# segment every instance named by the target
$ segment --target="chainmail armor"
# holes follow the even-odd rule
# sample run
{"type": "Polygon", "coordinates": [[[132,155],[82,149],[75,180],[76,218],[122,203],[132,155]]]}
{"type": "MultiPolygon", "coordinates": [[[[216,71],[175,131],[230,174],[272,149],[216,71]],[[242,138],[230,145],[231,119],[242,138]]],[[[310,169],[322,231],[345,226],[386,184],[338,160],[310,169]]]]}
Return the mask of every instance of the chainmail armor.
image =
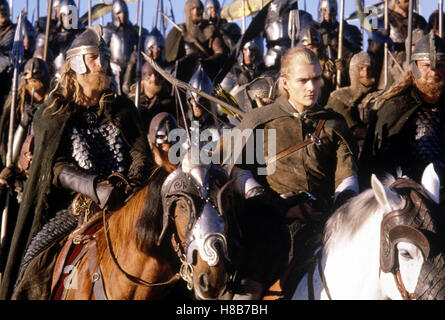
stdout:
{"type": "Polygon", "coordinates": [[[130,155],[127,147],[123,142],[119,128],[109,120],[98,125],[96,123],[95,114],[91,113],[85,112],[83,121],[75,121],[69,124],[66,131],[67,141],[72,141],[67,146],[65,153],[71,160],[88,173],[105,177],[115,172],[126,174],[130,164],[130,155]]]}
{"type": "Polygon", "coordinates": [[[434,108],[420,107],[414,116],[415,128],[415,136],[412,149],[415,157],[428,163],[431,162],[441,167],[445,168],[445,129],[441,120],[440,112],[438,108],[434,108]]]}

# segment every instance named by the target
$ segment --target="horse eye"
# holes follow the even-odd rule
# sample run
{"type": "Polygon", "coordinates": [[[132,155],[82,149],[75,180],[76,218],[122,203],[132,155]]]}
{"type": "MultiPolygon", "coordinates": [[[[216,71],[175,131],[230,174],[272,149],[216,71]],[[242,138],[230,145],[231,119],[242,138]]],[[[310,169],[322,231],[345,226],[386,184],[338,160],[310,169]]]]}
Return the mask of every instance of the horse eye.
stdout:
{"type": "Polygon", "coordinates": [[[400,250],[399,253],[403,258],[408,259],[413,259],[413,258],[409,252],[410,251],[404,250],[400,250]]]}

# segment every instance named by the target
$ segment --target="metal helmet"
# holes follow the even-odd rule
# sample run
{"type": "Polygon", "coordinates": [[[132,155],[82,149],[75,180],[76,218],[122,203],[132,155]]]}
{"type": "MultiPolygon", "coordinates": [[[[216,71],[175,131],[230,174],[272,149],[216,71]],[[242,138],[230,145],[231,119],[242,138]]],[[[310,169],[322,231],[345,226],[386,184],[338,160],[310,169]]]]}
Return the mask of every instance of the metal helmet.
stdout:
{"type": "MultiPolygon", "coordinates": [[[[424,30],[419,28],[416,28],[412,30],[412,46],[415,46],[425,34],[424,30]]],[[[408,45],[409,45],[408,41],[408,37],[405,41],[405,48],[406,52],[409,50],[408,45]]],[[[411,50],[412,52],[412,47],[411,50]]]]}
{"type": "Polygon", "coordinates": [[[72,27],[70,26],[64,26],[65,22],[62,18],[62,14],[68,16],[71,14],[76,13],[72,11],[76,8],[76,3],[75,5],[74,0],[61,0],[59,6],[59,14],[58,18],[62,27],[66,29],[70,29],[72,27]]]}
{"type": "Polygon", "coordinates": [[[287,49],[286,48],[281,46],[276,45],[273,47],[268,49],[266,56],[264,58],[264,62],[267,68],[274,68],[279,70],[281,66],[281,60],[285,53],[287,49]]]}
{"type": "Polygon", "coordinates": [[[66,61],[70,60],[71,69],[79,74],[83,74],[87,72],[87,67],[84,60],[84,55],[89,54],[98,54],[101,59],[102,64],[105,59],[109,59],[110,55],[110,51],[106,43],[102,37],[103,32],[101,25],[96,25],[92,27],[87,29],[75,38],[66,54],[66,61]]]}
{"type": "Polygon", "coordinates": [[[248,112],[255,108],[261,107],[263,103],[261,99],[265,98],[276,99],[276,94],[275,81],[273,77],[268,76],[262,77],[255,78],[255,79],[248,83],[241,86],[233,92],[233,95],[238,104],[243,107],[243,111],[248,112]]]}
{"type": "Polygon", "coordinates": [[[445,61],[445,41],[441,38],[434,34],[434,30],[431,30],[429,34],[423,36],[417,43],[415,47],[411,57],[412,67],[413,74],[415,78],[420,78],[420,73],[417,67],[416,61],[430,61],[431,65],[430,66],[431,70],[435,70],[437,66],[437,61],[440,60],[445,61]]]}
{"type": "Polygon", "coordinates": [[[323,15],[323,9],[325,9],[331,14],[331,18],[333,22],[337,21],[337,14],[338,10],[337,1],[335,0],[321,0],[319,1],[318,10],[318,21],[319,23],[323,22],[324,18],[323,15]]]}
{"type": "Polygon", "coordinates": [[[203,8],[203,5],[201,1],[199,0],[187,0],[185,3],[184,8],[184,12],[186,21],[189,21],[190,19],[190,10],[195,7],[199,7],[203,8]]]}
{"type": "Polygon", "coordinates": [[[169,134],[173,129],[179,128],[176,119],[169,113],[165,112],[161,112],[153,117],[150,123],[148,134],[148,138],[150,142],[154,145],[159,146],[163,144],[173,144],[174,142],[164,138],[167,137],[167,139],[169,134]]]}
{"type": "Polygon", "coordinates": [[[204,6],[204,18],[208,20],[211,19],[210,14],[210,8],[214,8],[214,9],[219,17],[221,8],[218,0],[206,0],[204,6]]]}
{"type": "Polygon", "coordinates": [[[322,46],[322,38],[320,33],[313,27],[309,26],[305,26],[300,32],[299,41],[300,44],[306,47],[310,45],[314,47],[318,48],[322,46]]]}
{"type": "Polygon", "coordinates": [[[124,23],[122,24],[127,24],[129,21],[129,14],[128,7],[124,0],[113,0],[112,9],[112,22],[115,27],[120,27],[121,23],[118,17],[118,13],[123,13],[124,17],[124,23]]]}
{"type": "MultiPolygon", "coordinates": [[[[210,94],[212,89],[212,81],[202,67],[203,66],[199,66],[199,67],[195,73],[194,73],[189,82],[189,85],[196,89],[197,89],[201,92],[206,92],[204,93],[210,94]]],[[[196,101],[198,101],[199,97],[200,96],[196,93],[189,90],[188,90],[186,94],[187,98],[187,102],[190,98],[192,98],[196,101]]]]}
{"type": "Polygon", "coordinates": [[[263,37],[260,35],[247,42],[243,47],[243,49],[246,49],[248,57],[255,53],[255,61],[261,61],[263,60],[264,48],[264,41],[263,37]]]}
{"type": "Polygon", "coordinates": [[[34,52],[35,47],[36,43],[36,33],[34,28],[30,21],[26,18],[23,20],[24,26],[23,24],[22,32],[23,40],[27,42],[28,44],[28,49],[30,52],[34,52]]]}
{"type": "Polygon", "coordinates": [[[150,48],[154,46],[155,47],[162,47],[164,50],[166,43],[165,45],[165,40],[163,36],[159,30],[156,27],[146,36],[144,44],[144,52],[149,56],[151,56],[151,52],[150,48]]]}
{"type": "Polygon", "coordinates": [[[349,68],[349,73],[351,84],[358,83],[359,79],[360,67],[365,65],[368,66],[373,66],[373,59],[371,55],[369,53],[365,52],[359,52],[361,53],[354,54],[350,61],[349,68]]]}
{"type": "Polygon", "coordinates": [[[24,69],[22,77],[27,80],[30,79],[35,79],[39,80],[44,84],[45,84],[49,83],[50,77],[49,69],[47,63],[43,60],[39,58],[30,58],[26,63],[24,67],[24,69]]]}

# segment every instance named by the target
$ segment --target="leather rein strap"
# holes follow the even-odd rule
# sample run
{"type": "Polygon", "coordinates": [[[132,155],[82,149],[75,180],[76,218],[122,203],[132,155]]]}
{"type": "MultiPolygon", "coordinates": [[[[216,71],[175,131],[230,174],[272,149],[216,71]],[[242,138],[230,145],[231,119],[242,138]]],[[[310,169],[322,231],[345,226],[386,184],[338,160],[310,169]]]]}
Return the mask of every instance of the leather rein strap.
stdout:
{"type": "Polygon", "coordinates": [[[266,166],[273,162],[275,162],[282,158],[287,156],[292,153],[313,143],[320,144],[321,144],[321,140],[320,140],[319,136],[324,125],[326,121],[325,119],[321,119],[317,124],[317,126],[313,134],[310,134],[310,138],[309,138],[304,141],[285,150],[280,152],[274,156],[270,157],[266,162],[266,166]]]}
{"type": "Polygon", "coordinates": [[[400,270],[398,266],[392,273],[393,273],[395,283],[396,283],[397,288],[401,295],[403,300],[415,300],[415,294],[413,293],[409,293],[406,289],[404,285],[400,270]]]}
{"type": "Polygon", "coordinates": [[[128,280],[139,285],[149,287],[168,285],[180,279],[181,278],[179,273],[174,274],[170,279],[164,282],[155,283],[151,283],[144,280],[138,277],[132,275],[127,272],[122,268],[117,259],[113,250],[111,241],[108,232],[106,217],[106,211],[108,210],[103,210],[103,218],[104,232],[106,239],[110,255],[113,261],[120,271],[126,276],[128,280]]]}
{"type": "Polygon", "coordinates": [[[315,300],[314,291],[313,280],[313,276],[315,272],[315,268],[317,265],[318,269],[318,272],[322,281],[322,284],[327,296],[329,300],[333,300],[332,299],[329,288],[328,288],[326,279],[322,269],[321,261],[322,259],[322,254],[323,250],[321,248],[316,254],[314,257],[311,268],[308,273],[308,299],[311,300],[315,300]]]}

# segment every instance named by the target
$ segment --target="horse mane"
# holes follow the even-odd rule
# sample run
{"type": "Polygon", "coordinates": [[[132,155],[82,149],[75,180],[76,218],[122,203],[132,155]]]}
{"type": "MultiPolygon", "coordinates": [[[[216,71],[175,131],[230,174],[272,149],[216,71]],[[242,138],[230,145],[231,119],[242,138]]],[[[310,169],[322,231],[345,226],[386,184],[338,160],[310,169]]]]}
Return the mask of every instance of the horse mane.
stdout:
{"type": "MultiPolygon", "coordinates": [[[[161,200],[161,190],[162,184],[169,173],[162,167],[157,167],[149,179],[149,183],[132,197],[124,207],[113,213],[108,220],[108,232],[111,236],[111,240],[117,254],[119,250],[125,250],[125,245],[131,237],[135,237],[137,248],[143,252],[153,254],[158,248],[156,243],[162,228],[162,220],[163,216],[161,200]]],[[[99,238],[97,242],[98,250],[105,250],[107,246],[105,239],[99,238]]]]}
{"type": "MultiPolygon", "coordinates": [[[[327,251],[334,246],[340,241],[346,241],[353,238],[358,230],[360,230],[363,225],[380,207],[378,202],[375,197],[373,189],[369,188],[358,195],[352,198],[334,212],[330,218],[327,221],[325,226],[323,243],[327,251]]],[[[389,175],[383,180],[383,184],[387,186],[395,181],[395,177],[389,175]]]]}
{"type": "Polygon", "coordinates": [[[136,242],[138,249],[144,252],[149,252],[157,248],[157,242],[162,229],[163,216],[163,212],[161,192],[161,188],[163,183],[169,174],[163,167],[158,167],[155,171],[150,179],[150,182],[146,190],[145,204],[141,214],[136,224],[136,242]]]}

